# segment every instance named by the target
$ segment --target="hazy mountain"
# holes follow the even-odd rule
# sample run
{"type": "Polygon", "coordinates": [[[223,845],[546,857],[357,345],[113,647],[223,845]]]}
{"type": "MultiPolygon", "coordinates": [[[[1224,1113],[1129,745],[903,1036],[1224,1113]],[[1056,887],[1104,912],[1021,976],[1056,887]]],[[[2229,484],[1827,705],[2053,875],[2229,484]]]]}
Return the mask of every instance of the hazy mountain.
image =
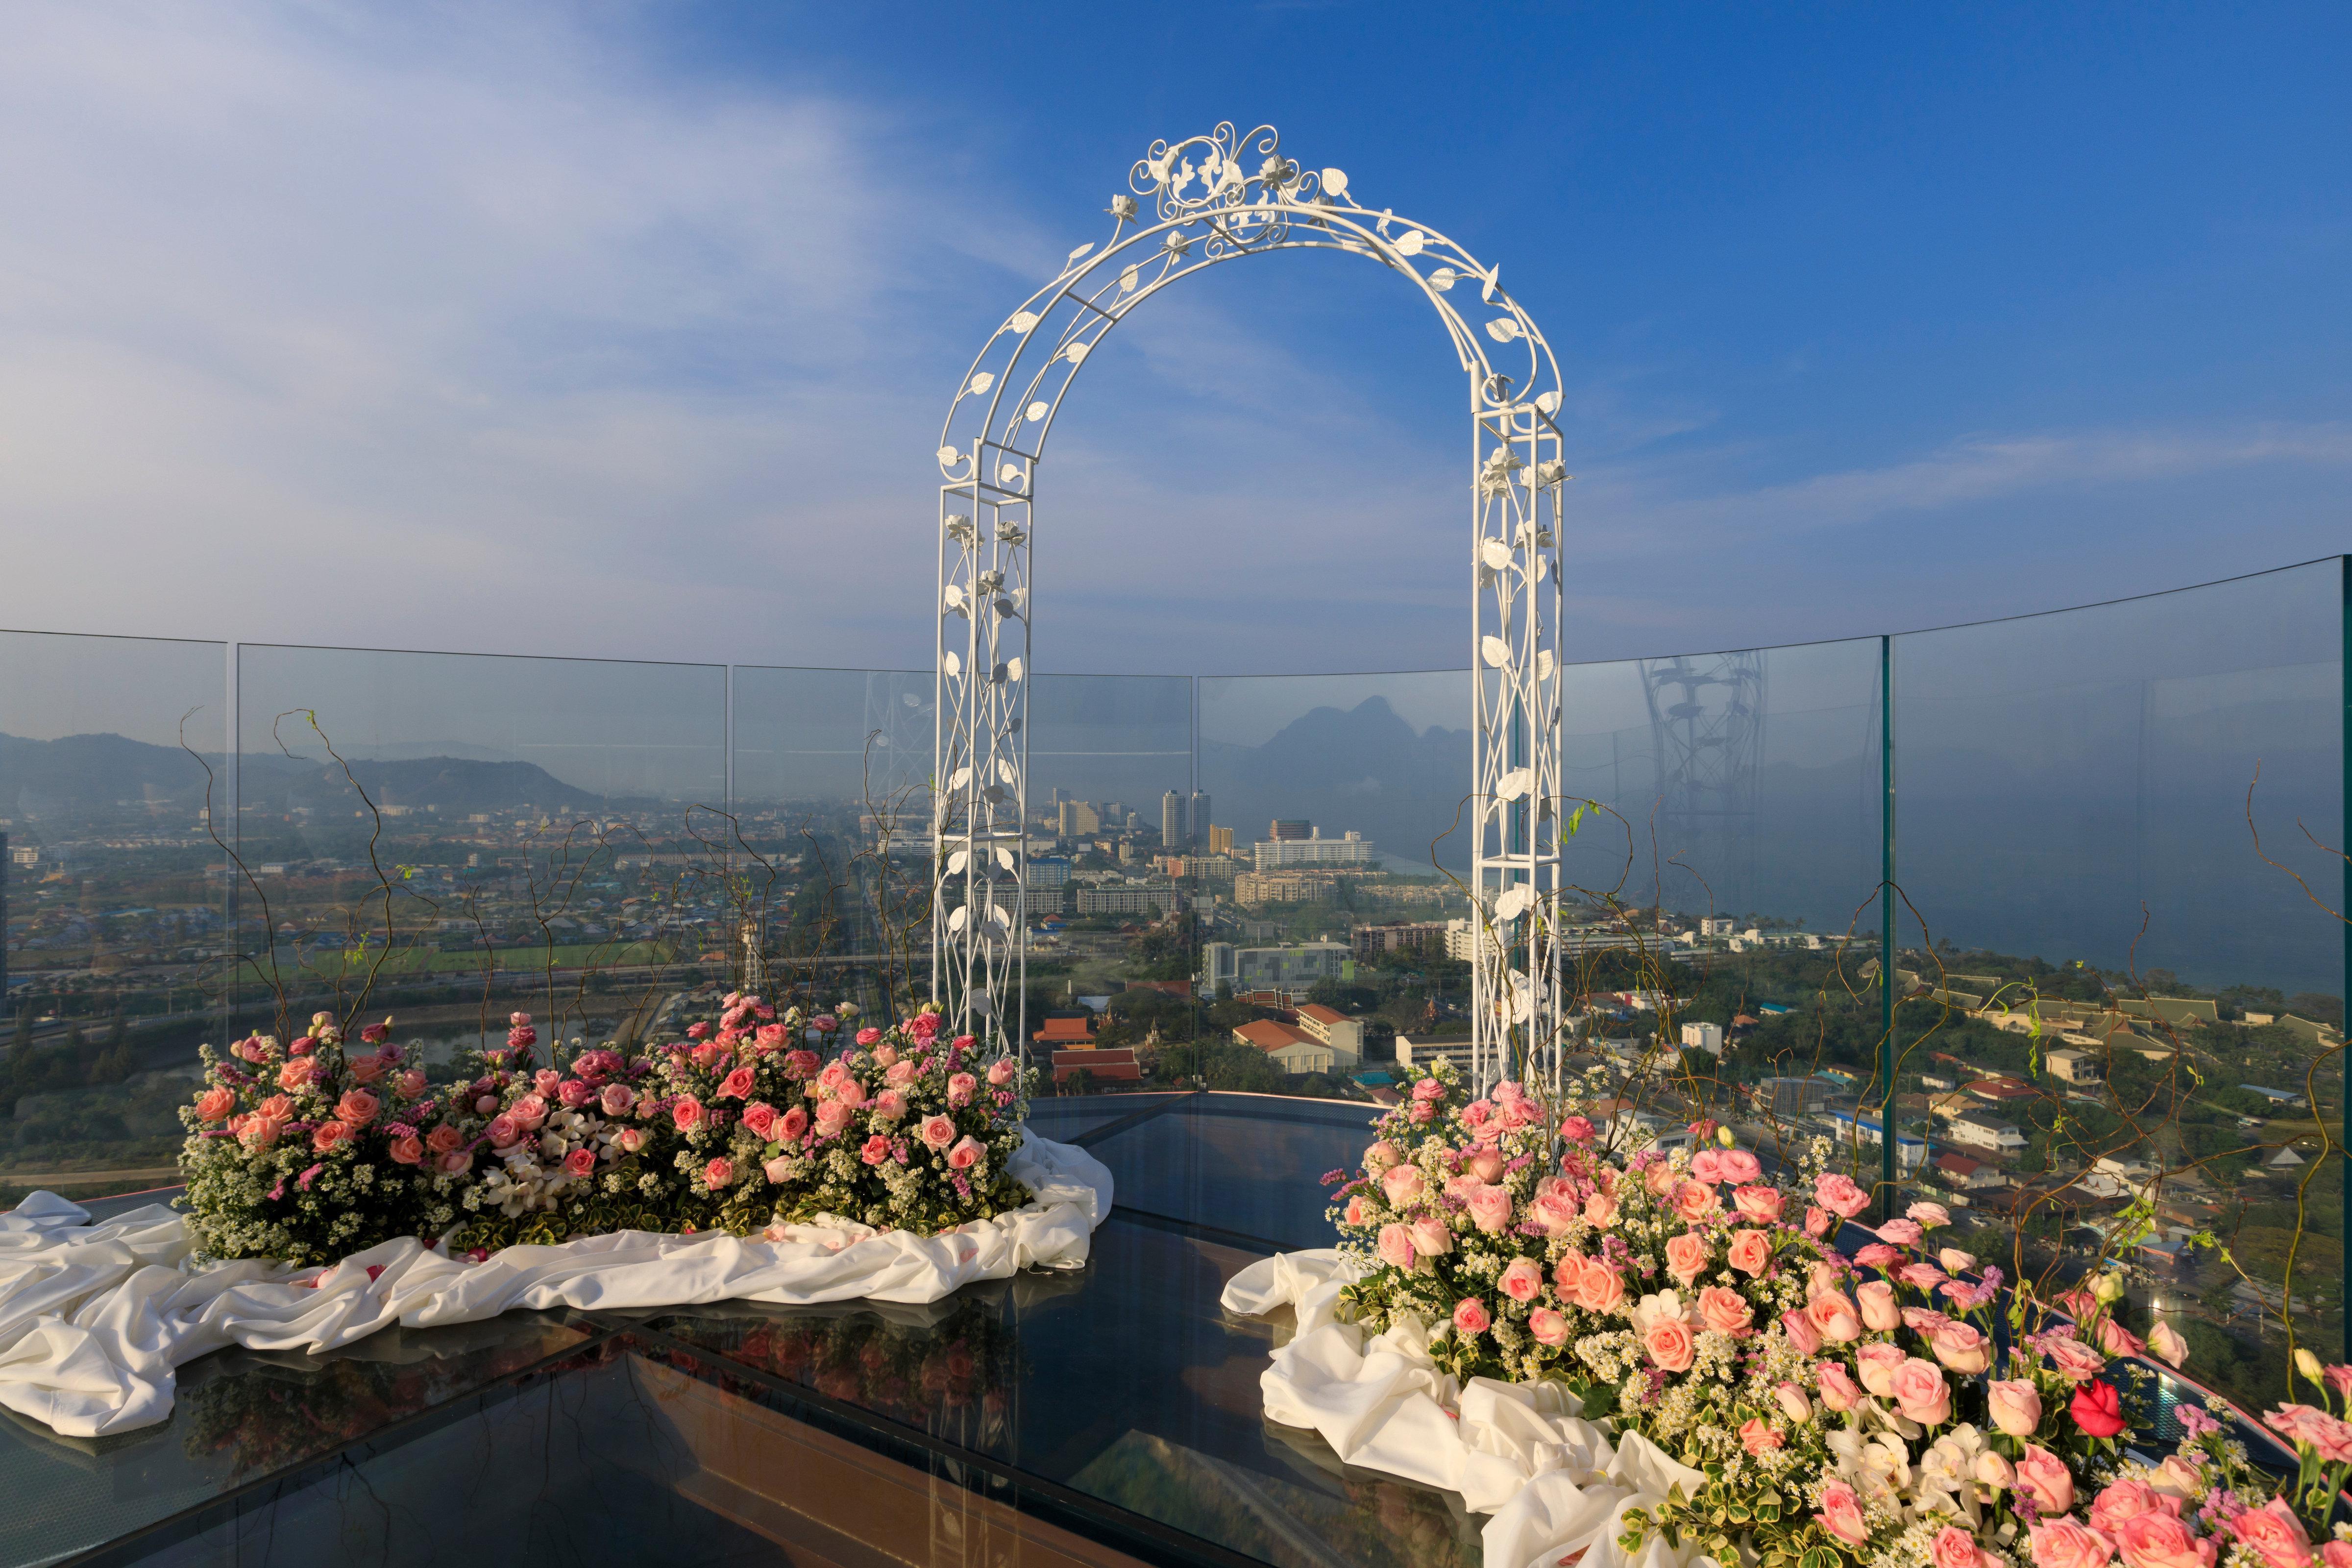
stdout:
{"type": "MultiPolygon", "coordinates": [[[[1435,727],[1417,731],[1375,695],[1349,710],[1323,706],[1305,713],[1257,747],[1202,741],[1200,760],[1201,787],[1212,794],[1215,821],[1234,826],[1237,850],[1265,836],[1271,819],[1306,817],[1331,838],[1353,829],[1381,847],[1389,870],[1431,872],[1431,840],[1445,831],[1470,788],[1469,732],[1435,727]]],[[[1438,847],[1438,860],[1450,867],[1466,863],[1469,853],[1467,820],[1438,847]]]]}

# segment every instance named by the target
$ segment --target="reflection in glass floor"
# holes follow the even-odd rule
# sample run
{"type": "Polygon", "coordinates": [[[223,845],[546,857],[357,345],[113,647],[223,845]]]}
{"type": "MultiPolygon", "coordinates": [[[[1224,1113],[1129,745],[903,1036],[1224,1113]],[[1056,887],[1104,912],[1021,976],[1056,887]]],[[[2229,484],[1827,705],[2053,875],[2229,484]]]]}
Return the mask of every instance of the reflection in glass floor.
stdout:
{"type": "Polygon", "coordinates": [[[25,1420],[0,1428],[0,1563],[420,1561],[463,1552],[532,1562],[873,1563],[1279,1564],[1283,1568],[1467,1568],[1478,1560],[1476,1525],[1449,1495],[1341,1466],[1318,1438],[1265,1424],[1256,1380],[1286,1325],[1227,1316],[1217,1303],[1225,1279],[1265,1251],[1323,1238],[1318,1174],[1360,1144],[1362,1110],[1216,1094],[1166,1097],[1075,1132],[1118,1172],[1124,1204],[1100,1229],[1087,1269],[979,1284],[940,1304],[775,1308],[739,1302],[640,1313],[518,1312],[481,1325],[386,1333],[329,1357],[223,1352],[184,1368],[176,1413],[163,1426],[99,1441],[64,1440],[25,1420]]]}

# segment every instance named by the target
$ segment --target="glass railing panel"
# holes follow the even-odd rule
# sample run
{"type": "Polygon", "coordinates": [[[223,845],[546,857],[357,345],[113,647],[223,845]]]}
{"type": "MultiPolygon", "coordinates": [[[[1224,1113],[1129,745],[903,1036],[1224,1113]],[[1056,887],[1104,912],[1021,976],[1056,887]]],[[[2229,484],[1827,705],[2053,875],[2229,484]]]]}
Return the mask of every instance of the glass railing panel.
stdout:
{"type": "Polygon", "coordinates": [[[549,1038],[636,1038],[698,990],[735,984],[744,964],[742,855],[727,810],[724,667],[246,646],[239,657],[238,1013],[241,1027],[299,1030],[315,1011],[396,1020],[394,1037],[437,1057],[504,1028],[509,1011],[530,1011],[549,1038]]]}
{"type": "Polygon", "coordinates": [[[1895,638],[1903,955],[1903,1095],[1933,1122],[1937,1147],[1969,1162],[1978,1249],[2063,1281],[2104,1255],[2132,1268],[2137,1326],[2163,1316],[2191,1342],[2189,1372],[2252,1406],[2285,1397],[2287,1330],[2336,1361],[2343,1348],[2342,1173],[2324,1130],[2341,1127],[2343,804],[2341,569],[2331,562],[2145,599],[1895,638]]]}
{"type": "MultiPolygon", "coordinates": [[[[1878,639],[1856,640],[1570,666],[1563,675],[1563,776],[1570,810],[1585,808],[1565,851],[1573,988],[1580,996],[1578,1068],[1612,1089],[1621,1142],[1681,1136],[1693,1121],[1716,1120],[1766,1154],[1793,1160],[1816,1138],[1831,1140],[1838,1164],[1868,1187],[1883,1173],[1876,1043],[1882,1033],[1875,986],[1883,765],[1878,639]]],[[[1899,1155],[1923,1152],[1897,1137],[1899,1155]]]]}
{"type": "Polygon", "coordinates": [[[196,1079],[196,1045],[217,1031],[226,961],[228,879],[212,826],[225,805],[227,680],[223,644],[5,632],[0,637],[0,908],[6,932],[0,957],[0,1207],[37,1186],[83,1198],[169,1184],[182,1134],[175,1112],[196,1079]]]}
{"type": "Polygon", "coordinates": [[[734,673],[734,783],[770,991],[825,1007],[847,1000],[867,1008],[929,995],[934,677],[929,672],[739,667],[734,673]]]}
{"type": "Polygon", "coordinates": [[[1449,943],[1447,923],[1465,919],[1474,816],[1465,810],[1471,778],[1468,672],[1457,670],[1330,676],[1223,677],[1201,680],[1201,789],[1213,799],[1221,837],[1202,864],[1219,900],[1202,969],[1214,1055],[1206,1064],[1209,1088],[1361,1100],[1393,1089],[1401,1036],[1406,1050],[1456,1047],[1468,1037],[1469,966],[1458,939],[1449,943]]]}

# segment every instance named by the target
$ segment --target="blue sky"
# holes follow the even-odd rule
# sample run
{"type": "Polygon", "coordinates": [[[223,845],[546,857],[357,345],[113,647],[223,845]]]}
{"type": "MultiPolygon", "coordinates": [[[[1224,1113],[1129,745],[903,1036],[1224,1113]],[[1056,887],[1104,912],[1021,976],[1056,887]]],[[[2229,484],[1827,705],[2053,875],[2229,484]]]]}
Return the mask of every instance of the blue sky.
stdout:
{"type": "MultiPolygon", "coordinates": [[[[2345,550],[2352,468],[2352,148],[2341,108],[2352,30],[2343,7],[1669,7],[614,5],[450,9],[186,5],[14,7],[0,26],[0,513],[10,519],[12,624],[51,629],[750,662],[926,663],[935,435],[947,395],[982,336],[1080,241],[1150,139],[1266,120],[1309,165],[1345,167],[1359,198],[1442,226],[1503,269],[1563,362],[1577,500],[1569,647],[1588,658],[1898,629],[2142,593],[2345,550]]],[[[1312,255],[1216,268],[1120,331],[1061,420],[1040,495],[1038,662],[1049,669],[1227,671],[1447,667],[1465,642],[1459,375],[1433,321],[1378,270],[1312,255]]]]}

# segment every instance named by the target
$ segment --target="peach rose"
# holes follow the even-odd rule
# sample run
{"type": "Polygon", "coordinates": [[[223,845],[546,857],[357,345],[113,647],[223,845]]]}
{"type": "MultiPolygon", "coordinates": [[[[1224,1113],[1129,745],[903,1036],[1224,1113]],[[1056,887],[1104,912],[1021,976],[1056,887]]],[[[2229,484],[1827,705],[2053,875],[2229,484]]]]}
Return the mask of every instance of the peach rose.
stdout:
{"type": "Polygon", "coordinates": [[[364,1055],[349,1058],[346,1063],[346,1071],[353,1081],[362,1085],[371,1084],[383,1075],[385,1066],[380,1057],[373,1055],[364,1055]]]}
{"type": "Polygon", "coordinates": [[[1747,1228],[1734,1232],[1727,1260],[1733,1269],[1753,1276],[1759,1276],[1771,1264],[1772,1247],[1768,1236],[1760,1230],[1747,1228]]]}
{"type": "Polygon", "coordinates": [[[1719,1287],[1706,1287],[1698,1292],[1698,1311],[1706,1329],[1738,1337],[1745,1337],[1753,1332],[1754,1312],[1748,1303],[1736,1291],[1719,1287]]]}
{"type": "Polygon", "coordinates": [[[1376,1176],[1388,1170],[1396,1167],[1402,1161],[1402,1155],[1394,1144],[1382,1139],[1367,1147],[1363,1157],[1362,1167],[1368,1175],[1376,1176]]]}
{"type": "Polygon", "coordinates": [[[1653,1196],[1666,1197],[1675,1191],[1681,1179],[1670,1163],[1660,1162],[1650,1165],[1643,1171],[1642,1178],[1644,1186],[1653,1196]]]}
{"type": "Polygon", "coordinates": [[[1832,1290],[1814,1296],[1806,1308],[1807,1317],[1824,1339],[1836,1343],[1848,1343],[1859,1338],[1863,1331],[1861,1321],[1853,1303],[1839,1291],[1832,1290]]]}
{"type": "Polygon", "coordinates": [[[348,1141],[352,1130],[341,1121],[329,1120],[320,1123],[312,1130],[311,1140],[313,1151],[321,1153],[331,1151],[348,1141]]]}
{"type": "Polygon", "coordinates": [[[1676,1211],[1686,1222],[1695,1222],[1710,1217],[1721,1211],[1721,1202],[1716,1188],[1704,1183],[1685,1182],[1675,1190],[1674,1204],[1676,1211]]]}
{"type": "Polygon", "coordinates": [[[1576,1304],[1586,1310],[1597,1314],[1607,1314],[1616,1310],[1622,1301],[1624,1293],[1622,1277],[1617,1269],[1595,1260],[1590,1263],[1582,1269],[1576,1289],[1576,1304]]]}
{"type": "Polygon", "coordinates": [[[1599,1228],[1606,1229],[1613,1225],[1619,1214],[1619,1201],[1611,1194],[1596,1192],[1586,1198],[1583,1209],[1583,1216],[1586,1222],[1599,1228]]]}
{"type": "Polygon", "coordinates": [[[951,1170],[961,1171],[971,1170],[980,1163],[985,1152],[984,1145],[967,1134],[947,1152],[947,1163],[951,1170]]]}
{"type": "Polygon", "coordinates": [[[436,1154],[445,1154],[457,1151],[464,1142],[463,1135],[455,1127],[443,1122],[432,1129],[425,1137],[426,1149],[436,1154]]]}
{"type": "Polygon", "coordinates": [[[1782,1194],[1774,1188],[1759,1185],[1744,1185],[1735,1189],[1733,1194],[1734,1206],[1743,1217],[1760,1222],[1773,1222],[1779,1220],[1783,1211],[1784,1202],[1782,1194]]]}
{"type": "Polygon", "coordinates": [[[1937,1361],[1955,1373],[1972,1375],[1986,1371],[1990,1363],[1990,1348],[1985,1337],[1979,1331],[1966,1323],[1951,1321],[1936,1330],[1931,1340],[1931,1350],[1937,1361]]]}
{"type": "Polygon", "coordinates": [[[1775,1396],[1784,1414],[1792,1424],[1801,1425],[1811,1421],[1814,1414],[1811,1401],[1802,1387],[1796,1383],[1784,1381],[1776,1386],[1775,1396]]]}
{"type": "Polygon", "coordinates": [[[1784,1447],[1785,1439],[1759,1416],[1748,1420],[1740,1426],[1738,1434],[1744,1448],[1751,1457],[1784,1447]]]}
{"type": "Polygon", "coordinates": [[[2042,1415],[2042,1406],[2036,1385],[2029,1380],[1997,1381],[1988,1384],[1988,1401],[1992,1420],[2000,1431],[2011,1436],[2029,1437],[2037,1430],[2042,1415]]]}
{"type": "Polygon", "coordinates": [[[1819,1351],[1822,1342],[1821,1335],[1803,1310],[1792,1309],[1781,1314],[1781,1321],[1789,1341],[1801,1355],[1811,1357],[1819,1351]]]}
{"type": "Polygon", "coordinates": [[[344,1093],[338,1101],[335,1111],[336,1117],[354,1127],[363,1126],[374,1118],[381,1107],[381,1102],[374,1094],[365,1089],[353,1089],[344,1093]]]}
{"type": "Polygon", "coordinates": [[[257,1112],[244,1119],[237,1130],[238,1142],[247,1149],[264,1149],[273,1146],[283,1132],[284,1120],[257,1112]]]}
{"type": "Polygon", "coordinates": [[[1686,1371],[1695,1362],[1695,1340],[1687,1325],[1677,1320],[1667,1320],[1654,1324],[1644,1337],[1644,1348],[1654,1363],[1665,1372],[1686,1371]]]}
{"type": "Polygon", "coordinates": [[[423,1142],[413,1134],[395,1138],[388,1144],[388,1154],[394,1163],[411,1165],[419,1164],[425,1152],[423,1142]]]}
{"type": "Polygon", "coordinates": [[[1568,1339],[1568,1321],[1558,1311],[1549,1308],[1538,1308],[1530,1313],[1528,1324],[1529,1334],[1540,1343],[1549,1348],[1558,1348],[1565,1344],[1568,1339]]]}
{"type": "Polygon", "coordinates": [[[1862,1385],[1873,1394],[1882,1398],[1893,1398],[1893,1382],[1895,1372],[1908,1358],[1899,1346],[1883,1342],[1861,1345],[1856,1352],[1857,1373],[1862,1385]]]}
{"type": "Polygon", "coordinates": [[[2028,1442],[2022,1456],[2015,1461],[2019,1491],[2032,1500],[2038,1512],[2045,1517],[2067,1513],[2074,1503],[2074,1479],[2064,1462],[2046,1449],[2028,1442]]]}
{"type": "Polygon", "coordinates": [[[1892,1286],[1883,1281],[1873,1280],[1858,1285],[1854,1293],[1864,1324],[1873,1331],[1887,1331],[1901,1326],[1902,1317],[1892,1286]]]}
{"type": "Polygon", "coordinates": [[[1686,1232],[1668,1238],[1665,1247],[1667,1271],[1683,1284],[1687,1287],[1706,1269],[1710,1260],[1710,1250],[1706,1241],[1696,1234],[1686,1232]]]}
{"type": "Polygon", "coordinates": [[[705,1119],[705,1111],[700,1102],[691,1096],[679,1098],[670,1108],[674,1124],[678,1131],[691,1131],[700,1126],[705,1119]]]}
{"type": "Polygon", "coordinates": [[[278,1084],[283,1089],[293,1090],[300,1089],[310,1082],[315,1073],[316,1063],[310,1058],[298,1058],[289,1061],[281,1068],[278,1076],[278,1084]]]}
{"type": "Polygon", "coordinates": [[[2159,1321],[2152,1329],[2147,1338],[2148,1348],[2176,1368],[2182,1366],[2188,1353],[2188,1343],[2168,1322],[2159,1321]]]}
{"type": "Polygon", "coordinates": [[[283,1121],[293,1119],[294,1102],[287,1096],[281,1094],[268,1097],[256,1109],[257,1114],[283,1121]]]}
{"type": "Polygon", "coordinates": [[[206,1090],[197,1098],[195,1108],[199,1120],[209,1122],[219,1121],[227,1117],[236,1106],[236,1094],[226,1087],[215,1087],[206,1090]]]}

